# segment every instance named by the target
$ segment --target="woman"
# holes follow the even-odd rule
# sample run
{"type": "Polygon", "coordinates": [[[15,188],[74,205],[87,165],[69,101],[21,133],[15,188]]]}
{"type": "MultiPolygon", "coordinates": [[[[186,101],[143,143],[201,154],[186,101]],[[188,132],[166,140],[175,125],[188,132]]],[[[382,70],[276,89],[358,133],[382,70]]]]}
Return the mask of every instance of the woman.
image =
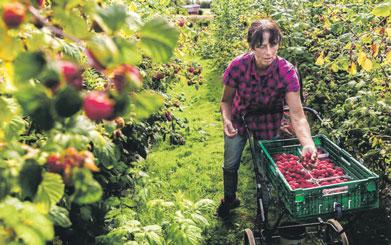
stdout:
{"type": "Polygon", "coordinates": [[[312,160],[317,158],[316,148],[312,139],[309,126],[303,110],[300,98],[300,87],[298,77],[293,65],[283,58],[276,55],[282,39],[282,35],[279,26],[271,19],[262,19],[252,23],[248,31],[247,40],[251,50],[235,58],[224,72],[223,82],[224,86],[221,102],[221,110],[224,126],[224,162],[223,167],[224,189],[224,196],[216,213],[221,217],[227,216],[232,208],[238,207],[240,202],[236,197],[237,182],[238,178],[237,174],[241,157],[246,141],[245,131],[241,118],[241,114],[256,111],[257,113],[247,118],[247,125],[258,139],[272,139],[278,137],[279,130],[283,113],[283,107],[285,103],[289,106],[291,121],[297,137],[303,147],[302,155],[311,154],[312,160]]]}

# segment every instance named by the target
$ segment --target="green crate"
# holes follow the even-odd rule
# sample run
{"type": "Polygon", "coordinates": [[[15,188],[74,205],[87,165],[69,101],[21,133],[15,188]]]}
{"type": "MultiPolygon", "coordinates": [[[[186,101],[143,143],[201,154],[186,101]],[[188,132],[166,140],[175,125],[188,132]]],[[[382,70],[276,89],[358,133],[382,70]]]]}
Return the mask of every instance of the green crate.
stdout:
{"type": "Polygon", "coordinates": [[[286,153],[298,155],[301,148],[298,139],[294,138],[290,139],[274,140],[264,140],[258,141],[260,148],[260,157],[261,161],[266,163],[266,174],[273,187],[276,188],[279,198],[294,219],[305,219],[334,213],[334,207],[336,203],[341,204],[343,213],[374,208],[379,208],[378,180],[380,178],[355,159],[347,152],[335,144],[323,135],[318,135],[313,137],[315,144],[326,150],[329,154],[329,158],[338,166],[344,169],[345,173],[353,178],[347,182],[310,188],[292,190],[270,155],[280,153],[286,153]]]}

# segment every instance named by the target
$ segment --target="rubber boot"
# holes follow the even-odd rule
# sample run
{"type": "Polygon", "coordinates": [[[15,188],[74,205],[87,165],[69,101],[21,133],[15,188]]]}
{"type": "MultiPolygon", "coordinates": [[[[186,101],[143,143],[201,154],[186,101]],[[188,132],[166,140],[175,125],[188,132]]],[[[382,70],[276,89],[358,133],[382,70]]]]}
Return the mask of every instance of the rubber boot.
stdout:
{"type": "Polygon", "coordinates": [[[236,208],[240,206],[240,200],[236,198],[236,194],[238,179],[238,172],[236,171],[229,171],[223,170],[224,190],[224,199],[222,199],[220,204],[218,208],[217,209],[217,215],[223,218],[225,218],[229,216],[230,210],[236,208]]]}
{"type": "Polygon", "coordinates": [[[227,201],[231,201],[235,199],[236,197],[237,186],[238,180],[238,171],[231,171],[223,170],[223,174],[224,190],[224,199],[227,201]]]}

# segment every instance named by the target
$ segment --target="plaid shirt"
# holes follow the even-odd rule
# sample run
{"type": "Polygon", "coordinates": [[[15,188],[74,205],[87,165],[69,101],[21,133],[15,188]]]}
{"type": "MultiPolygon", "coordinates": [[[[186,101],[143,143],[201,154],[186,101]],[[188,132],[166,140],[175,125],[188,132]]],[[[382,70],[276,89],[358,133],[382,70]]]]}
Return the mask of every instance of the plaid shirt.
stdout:
{"type": "Polygon", "coordinates": [[[272,63],[267,70],[261,73],[257,71],[254,54],[250,52],[236,57],[228,66],[224,73],[223,84],[236,89],[232,106],[232,122],[235,128],[237,128],[240,135],[245,135],[245,130],[241,117],[241,113],[249,113],[246,121],[249,128],[257,138],[264,139],[271,139],[277,136],[281,123],[284,101],[286,92],[292,91],[297,92],[300,88],[298,77],[293,65],[281,57],[277,57],[272,63]],[[258,112],[251,116],[250,112],[254,110],[258,112]]]}

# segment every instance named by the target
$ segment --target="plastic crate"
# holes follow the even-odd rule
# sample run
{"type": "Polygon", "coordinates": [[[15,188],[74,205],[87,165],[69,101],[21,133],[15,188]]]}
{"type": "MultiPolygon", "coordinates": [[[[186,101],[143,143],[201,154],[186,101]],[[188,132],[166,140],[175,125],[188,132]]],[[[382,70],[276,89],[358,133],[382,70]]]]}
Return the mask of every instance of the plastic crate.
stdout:
{"type": "Polygon", "coordinates": [[[294,138],[290,139],[274,140],[264,140],[258,141],[260,148],[260,160],[257,164],[266,163],[266,174],[273,187],[276,188],[279,198],[282,202],[293,218],[302,219],[333,214],[337,203],[342,206],[342,213],[375,208],[379,207],[378,180],[380,178],[355,159],[347,152],[339,147],[323,135],[318,135],[313,137],[316,146],[322,148],[328,153],[328,157],[338,166],[342,168],[352,179],[346,182],[310,188],[292,190],[275,163],[271,155],[278,153],[286,153],[298,155],[301,148],[298,139],[294,138]]]}

